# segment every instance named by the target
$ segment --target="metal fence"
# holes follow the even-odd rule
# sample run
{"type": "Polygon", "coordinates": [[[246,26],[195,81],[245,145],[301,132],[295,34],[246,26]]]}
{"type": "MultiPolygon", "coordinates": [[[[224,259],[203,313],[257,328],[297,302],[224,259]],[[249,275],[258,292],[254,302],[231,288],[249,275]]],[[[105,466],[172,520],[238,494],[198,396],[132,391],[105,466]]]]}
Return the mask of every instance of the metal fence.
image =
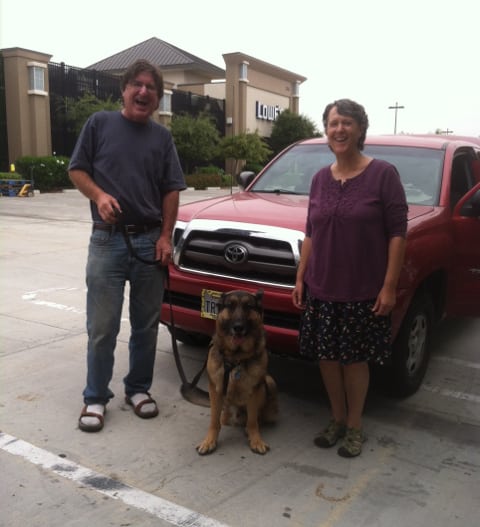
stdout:
{"type": "MultiPolygon", "coordinates": [[[[52,150],[55,154],[70,157],[74,147],[77,136],[77,132],[72,129],[68,122],[67,115],[69,101],[78,100],[88,93],[103,101],[110,100],[115,101],[121,99],[120,78],[116,76],[94,70],[76,68],[63,64],[49,63],[50,110],[51,118],[52,150]]],[[[172,98],[172,114],[179,114],[186,113],[193,116],[197,116],[202,113],[207,113],[211,115],[221,136],[225,135],[225,104],[224,100],[194,94],[173,89],[172,98]]]]}
{"type": "Polygon", "coordinates": [[[201,114],[209,114],[215,123],[221,137],[225,136],[225,100],[213,98],[208,96],[203,96],[177,90],[173,90],[172,99],[172,113],[177,115],[186,113],[195,117],[201,114]]]}
{"type": "MultiPolygon", "coordinates": [[[[118,76],[94,70],[77,68],[61,63],[48,63],[52,150],[55,154],[70,157],[76,141],[78,132],[73,130],[68,118],[68,106],[70,102],[79,100],[87,93],[93,94],[97,99],[116,101],[121,99],[120,80],[118,76]]],[[[188,114],[195,117],[203,113],[210,114],[221,136],[225,136],[225,99],[218,99],[206,96],[202,96],[178,90],[173,90],[172,97],[172,114],[188,114]]],[[[0,54],[0,171],[8,171],[9,164],[8,147],[8,136],[6,112],[4,66],[3,58],[0,54]]]]}
{"type": "Polygon", "coordinates": [[[88,93],[93,95],[100,100],[119,100],[121,96],[120,81],[119,77],[94,70],[83,69],[56,63],[48,63],[50,98],[50,108],[52,143],[52,151],[57,155],[71,156],[78,133],[70,127],[67,119],[69,102],[78,100],[88,93]]]}

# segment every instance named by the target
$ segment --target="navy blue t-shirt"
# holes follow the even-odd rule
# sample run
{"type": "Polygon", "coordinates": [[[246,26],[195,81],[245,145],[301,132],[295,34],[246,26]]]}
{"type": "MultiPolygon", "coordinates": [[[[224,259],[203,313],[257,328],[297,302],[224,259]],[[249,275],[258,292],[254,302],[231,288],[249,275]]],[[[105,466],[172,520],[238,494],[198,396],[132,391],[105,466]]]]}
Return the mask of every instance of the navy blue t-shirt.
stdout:
{"type": "MultiPolygon", "coordinates": [[[[125,118],[120,112],[101,111],[94,114],[87,120],[80,134],[70,160],[69,169],[86,171],[100,188],[118,200],[124,214],[124,221],[129,224],[141,224],[162,220],[162,198],[168,192],[174,190],[182,190],[186,188],[185,181],[171,133],[167,128],[151,120],[144,124],[135,122],[125,118]]],[[[92,217],[94,221],[102,221],[95,204],[91,202],[92,217]]]]}

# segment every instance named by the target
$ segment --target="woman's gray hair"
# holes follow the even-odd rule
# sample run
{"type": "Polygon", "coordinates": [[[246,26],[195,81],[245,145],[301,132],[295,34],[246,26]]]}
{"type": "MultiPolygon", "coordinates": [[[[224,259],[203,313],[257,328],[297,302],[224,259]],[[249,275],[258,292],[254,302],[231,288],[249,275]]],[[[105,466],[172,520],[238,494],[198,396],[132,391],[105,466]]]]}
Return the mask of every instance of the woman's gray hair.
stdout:
{"type": "Polygon", "coordinates": [[[323,124],[326,132],[328,121],[328,117],[332,108],[336,107],[337,111],[340,115],[349,117],[355,120],[360,127],[362,132],[358,142],[358,146],[359,150],[363,150],[367,131],[369,124],[368,116],[365,111],[364,107],[355,101],[348,99],[339,99],[327,105],[323,114],[323,124]]]}

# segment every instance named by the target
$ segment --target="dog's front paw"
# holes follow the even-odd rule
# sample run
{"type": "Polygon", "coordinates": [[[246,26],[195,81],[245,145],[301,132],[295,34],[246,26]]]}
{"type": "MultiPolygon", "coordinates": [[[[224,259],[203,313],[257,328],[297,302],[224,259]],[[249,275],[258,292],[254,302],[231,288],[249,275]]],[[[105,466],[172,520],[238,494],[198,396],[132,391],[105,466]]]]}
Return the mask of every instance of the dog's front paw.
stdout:
{"type": "Polygon", "coordinates": [[[249,441],[250,447],[251,450],[255,453],[262,455],[266,454],[270,449],[269,445],[266,443],[260,438],[259,438],[254,439],[249,441]]]}
{"type": "Polygon", "coordinates": [[[212,440],[208,438],[206,438],[198,445],[197,445],[196,449],[199,455],[205,455],[213,453],[217,448],[217,444],[216,440],[212,440]]]}

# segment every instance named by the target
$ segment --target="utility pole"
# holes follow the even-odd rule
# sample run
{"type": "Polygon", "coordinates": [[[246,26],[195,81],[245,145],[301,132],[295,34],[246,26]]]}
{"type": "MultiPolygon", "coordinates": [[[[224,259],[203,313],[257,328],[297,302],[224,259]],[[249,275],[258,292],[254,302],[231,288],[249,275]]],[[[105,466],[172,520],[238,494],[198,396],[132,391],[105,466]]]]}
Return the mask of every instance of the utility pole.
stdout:
{"type": "Polygon", "coordinates": [[[441,133],[442,134],[447,135],[455,133],[453,131],[448,129],[448,126],[446,130],[442,130],[441,133]]]}
{"type": "Polygon", "coordinates": [[[404,106],[399,106],[397,101],[394,106],[389,106],[388,109],[394,109],[395,111],[394,130],[394,134],[396,134],[397,126],[397,113],[399,109],[404,109],[404,106]]]}

